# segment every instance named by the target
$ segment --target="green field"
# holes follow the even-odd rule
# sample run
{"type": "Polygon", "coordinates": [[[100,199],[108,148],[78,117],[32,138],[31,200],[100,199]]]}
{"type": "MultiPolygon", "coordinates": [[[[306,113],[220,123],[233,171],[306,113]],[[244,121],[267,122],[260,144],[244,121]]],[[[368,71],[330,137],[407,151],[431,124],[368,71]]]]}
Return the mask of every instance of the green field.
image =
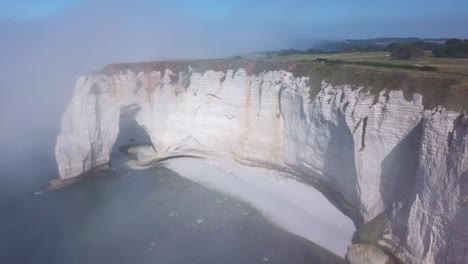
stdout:
{"type": "Polygon", "coordinates": [[[389,52],[364,52],[344,53],[322,54],[274,56],[271,59],[275,61],[313,61],[318,58],[323,58],[331,60],[340,60],[348,62],[368,62],[383,63],[402,66],[406,65],[423,66],[436,66],[439,72],[460,74],[468,76],[468,59],[437,58],[432,56],[432,53],[429,51],[425,52],[425,56],[420,58],[409,60],[395,60],[391,58],[389,52]]]}

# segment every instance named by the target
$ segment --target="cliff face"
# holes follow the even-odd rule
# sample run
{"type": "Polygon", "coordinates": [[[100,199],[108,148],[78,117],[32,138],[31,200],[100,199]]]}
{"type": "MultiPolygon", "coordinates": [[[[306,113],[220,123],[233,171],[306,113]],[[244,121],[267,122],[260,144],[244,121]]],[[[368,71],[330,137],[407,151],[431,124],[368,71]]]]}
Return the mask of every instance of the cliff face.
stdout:
{"type": "Polygon", "coordinates": [[[110,153],[118,134],[120,113],[132,107],[140,107],[135,119],[149,135],[160,157],[182,154],[192,154],[219,158],[257,166],[270,166],[296,173],[304,181],[319,186],[340,209],[351,217],[360,228],[376,217],[384,215],[382,229],[378,231],[378,239],[372,242],[407,263],[468,263],[468,150],[468,117],[441,107],[425,110],[422,96],[415,93],[409,101],[397,87],[381,92],[377,97],[351,85],[332,85],[321,79],[322,87],[313,99],[310,94],[310,79],[284,70],[275,70],[252,73],[248,67],[223,71],[208,70],[200,72],[188,67],[180,71],[161,69],[135,71],[123,69],[84,76],[78,80],[74,97],[63,117],[61,132],[57,140],[56,153],[60,177],[64,179],[75,177],[97,166],[108,162],[110,153]]]}

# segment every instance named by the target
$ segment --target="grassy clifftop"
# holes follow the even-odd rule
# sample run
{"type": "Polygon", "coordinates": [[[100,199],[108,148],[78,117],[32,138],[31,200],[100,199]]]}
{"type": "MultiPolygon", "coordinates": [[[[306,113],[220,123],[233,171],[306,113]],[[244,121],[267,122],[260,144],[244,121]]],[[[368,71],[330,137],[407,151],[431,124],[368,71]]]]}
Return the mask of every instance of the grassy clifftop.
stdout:
{"type": "Polygon", "coordinates": [[[321,81],[324,80],[333,85],[350,85],[357,88],[362,87],[373,95],[377,95],[384,90],[388,91],[393,90],[402,90],[406,99],[409,101],[415,93],[423,95],[423,103],[426,109],[432,109],[438,105],[442,105],[450,110],[459,111],[468,111],[468,77],[457,74],[453,74],[433,72],[426,72],[411,70],[354,65],[328,64],[298,64],[296,72],[299,76],[310,76],[311,97],[313,98],[319,91],[321,87],[321,81]]]}
{"type": "Polygon", "coordinates": [[[309,76],[310,93],[312,100],[320,90],[322,81],[325,81],[333,85],[350,85],[356,89],[362,87],[377,96],[382,90],[403,90],[406,100],[410,100],[415,92],[423,95],[423,103],[426,109],[432,109],[438,105],[442,105],[450,110],[459,111],[468,111],[468,73],[459,72],[455,73],[445,72],[426,72],[413,70],[346,64],[320,64],[313,61],[301,60],[289,60],[285,61],[273,60],[227,59],[216,59],[212,60],[192,60],[113,64],[106,66],[101,72],[107,74],[115,74],[122,71],[145,72],[170,70],[176,72],[187,71],[190,65],[196,72],[204,72],[208,70],[225,71],[231,69],[236,70],[243,68],[250,74],[257,74],[265,71],[278,70],[285,70],[291,72],[296,76],[309,76]]]}

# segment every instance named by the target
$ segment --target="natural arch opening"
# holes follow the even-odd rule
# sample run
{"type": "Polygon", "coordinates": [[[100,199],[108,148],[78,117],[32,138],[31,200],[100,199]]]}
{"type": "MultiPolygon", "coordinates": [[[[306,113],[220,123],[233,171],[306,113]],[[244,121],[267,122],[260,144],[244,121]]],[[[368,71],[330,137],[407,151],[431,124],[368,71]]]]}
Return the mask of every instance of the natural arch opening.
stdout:
{"type": "Polygon", "coordinates": [[[117,138],[113,146],[110,158],[110,161],[113,166],[120,164],[130,156],[139,166],[145,166],[151,164],[156,158],[157,153],[153,145],[149,135],[141,125],[137,122],[136,117],[141,108],[137,105],[130,105],[130,106],[121,107],[119,121],[119,130],[117,138]]]}

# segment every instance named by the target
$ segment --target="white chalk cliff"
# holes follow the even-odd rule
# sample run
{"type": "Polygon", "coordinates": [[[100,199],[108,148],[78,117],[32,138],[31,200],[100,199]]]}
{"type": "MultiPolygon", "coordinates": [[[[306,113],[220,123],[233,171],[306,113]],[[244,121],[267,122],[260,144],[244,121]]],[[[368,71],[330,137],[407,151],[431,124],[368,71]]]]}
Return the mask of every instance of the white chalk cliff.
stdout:
{"type": "Polygon", "coordinates": [[[76,85],[75,95],[63,116],[61,130],[55,149],[60,178],[67,179],[75,177],[99,165],[107,163],[119,131],[119,119],[121,112],[136,106],[140,108],[135,118],[148,134],[159,157],[188,154],[213,157],[255,166],[266,166],[286,170],[296,174],[304,181],[321,186],[331,200],[344,212],[351,217],[359,228],[383,213],[387,221],[379,240],[374,244],[406,263],[468,263],[468,122],[468,116],[440,107],[424,109],[421,95],[415,94],[409,102],[395,86],[375,97],[361,89],[347,85],[332,86],[323,80],[321,90],[314,99],[309,96],[308,77],[294,75],[287,71],[267,71],[250,75],[246,69],[219,71],[209,70],[201,72],[188,68],[180,72],[173,72],[169,69],[140,71],[122,70],[111,73],[96,73],[80,77],[76,85]]]}

